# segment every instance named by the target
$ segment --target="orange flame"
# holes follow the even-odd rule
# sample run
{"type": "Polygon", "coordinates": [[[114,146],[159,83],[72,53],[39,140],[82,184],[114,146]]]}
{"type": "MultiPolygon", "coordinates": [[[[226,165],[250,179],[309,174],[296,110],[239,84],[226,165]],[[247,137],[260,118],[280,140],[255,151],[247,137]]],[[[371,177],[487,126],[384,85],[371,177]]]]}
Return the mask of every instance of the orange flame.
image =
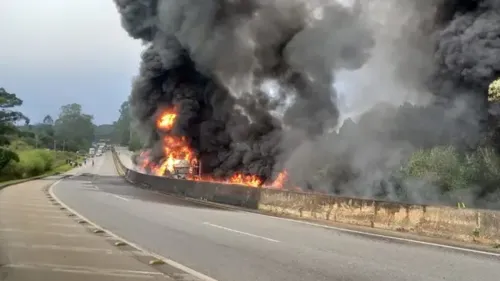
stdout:
{"type": "Polygon", "coordinates": [[[185,138],[185,137],[166,136],[163,141],[164,143],[164,151],[165,159],[160,166],[160,168],[156,171],[155,175],[161,176],[165,175],[165,172],[174,173],[175,165],[182,164],[182,160],[188,161],[188,167],[193,159],[193,153],[190,148],[185,138]]]}
{"type": "Polygon", "coordinates": [[[287,170],[283,170],[285,171],[280,172],[275,180],[270,184],[265,186],[266,187],[274,187],[283,188],[283,187],[286,183],[288,179],[288,174],[287,170]]]}
{"type": "Polygon", "coordinates": [[[161,114],[160,118],[157,121],[157,127],[161,129],[168,130],[172,129],[172,128],[175,123],[177,115],[172,109],[161,114]]]}
{"type": "MultiPolygon", "coordinates": [[[[236,173],[226,179],[217,179],[209,175],[200,175],[194,172],[199,162],[185,137],[180,137],[169,135],[163,138],[164,159],[157,165],[150,160],[150,151],[142,152],[139,157],[140,167],[144,173],[147,170],[158,176],[163,176],[175,173],[175,168],[181,166],[187,168],[190,172],[185,176],[188,180],[209,182],[213,182],[244,185],[252,187],[283,188],[288,179],[288,174],[286,170],[278,174],[277,178],[271,184],[264,184],[263,180],[256,175],[247,175],[240,173],[236,173]]],[[[156,123],[158,128],[167,131],[171,130],[175,124],[177,117],[176,109],[174,108],[165,111],[160,115],[156,123]]]]}

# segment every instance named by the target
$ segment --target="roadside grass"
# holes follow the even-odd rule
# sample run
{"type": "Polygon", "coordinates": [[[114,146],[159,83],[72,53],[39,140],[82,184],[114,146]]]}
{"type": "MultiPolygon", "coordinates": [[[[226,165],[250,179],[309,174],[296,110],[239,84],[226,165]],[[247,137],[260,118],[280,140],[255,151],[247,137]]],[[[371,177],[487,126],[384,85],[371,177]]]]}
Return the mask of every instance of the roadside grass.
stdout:
{"type": "Polygon", "coordinates": [[[75,167],[73,167],[68,164],[63,164],[43,174],[31,177],[25,178],[6,181],[0,182],[0,189],[9,186],[25,182],[42,178],[46,177],[63,173],[68,171],[75,167]]]}

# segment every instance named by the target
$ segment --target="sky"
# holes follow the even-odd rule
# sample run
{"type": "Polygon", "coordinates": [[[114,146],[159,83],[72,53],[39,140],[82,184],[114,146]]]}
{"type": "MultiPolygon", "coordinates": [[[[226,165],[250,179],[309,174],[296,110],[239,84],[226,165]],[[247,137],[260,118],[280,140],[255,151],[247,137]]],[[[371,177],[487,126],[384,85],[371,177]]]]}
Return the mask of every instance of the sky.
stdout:
{"type": "Polygon", "coordinates": [[[56,118],[62,105],[72,103],[81,103],[84,112],[93,115],[95,124],[110,124],[119,117],[118,111],[122,102],[126,100],[130,92],[133,77],[138,73],[141,51],[143,47],[140,41],[132,40],[122,28],[119,15],[112,0],[1,0],[0,5],[0,86],[9,92],[17,94],[25,103],[19,109],[35,123],[40,122],[47,113],[56,118]]]}
{"type": "MultiPolygon", "coordinates": [[[[81,104],[85,113],[93,115],[95,124],[110,124],[118,118],[120,104],[126,100],[130,92],[133,77],[138,73],[142,46],[140,41],[130,38],[121,26],[119,15],[112,0],[0,0],[0,87],[17,94],[24,102],[20,110],[35,123],[42,121],[44,116],[48,114],[56,118],[62,105],[73,103],[81,104]]],[[[388,61],[385,56],[373,54],[380,60],[373,59],[359,71],[352,72],[336,73],[335,87],[342,103],[340,107],[341,114],[347,116],[364,111],[381,99],[390,100],[394,98],[386,88],[383,93],[373,94],[371,99],[366,99],[366,95],[362,94],[373,82],[372,75],[378,81],[392,81],[389,73],[381,78],[380,69],[390,69],[380,63],[388,61]],[[362,109],[351,108],[354,104],[362,109]]],[[[339,0],[348,6],[352,0],[339,0]]]]}

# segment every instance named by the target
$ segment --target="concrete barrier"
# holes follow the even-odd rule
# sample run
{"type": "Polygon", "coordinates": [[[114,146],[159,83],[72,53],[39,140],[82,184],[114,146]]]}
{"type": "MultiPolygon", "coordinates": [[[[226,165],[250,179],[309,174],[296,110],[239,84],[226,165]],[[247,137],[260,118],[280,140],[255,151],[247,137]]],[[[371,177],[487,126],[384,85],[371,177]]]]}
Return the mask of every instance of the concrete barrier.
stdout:
{"type": "Polygon", "coordinates": [[[253,209],[280,216],[288,216],[307,219],[312,219],[412,233],[467,242],[473,242],[496,245],[500,245],[500,211],[457,208],[438,206],[416,205],[363,199],[339,197],[327,195],[263,188],[255,188],[245,186],[173,179],[143,174],[126,168],[114,152],[117,168],[125,171],[124,176],[127,180],[140,186],[164,193],[184,196],[192,198],[253,209]]]}
{"type": "Polygon", "coordinates": [[[412,233],[461,241],[496,244],[500,243],[500,212],[487,210],[463,209],[449,207],[405,204],[363,199],[347,198],[280,190],[262,189],[260,195],[259,210],[279,215],[322,220],[370,227],[412,233]]]}
{"type": "Polygon", "coordinates": [[[178,195],[196,199],[205,200],[213,202],[248,208],[253,209],[257,209],[260,198],[260,193],[261,189],[257,188],[250,188],[246,186],[228,184],[224,184],[208,182],[193,181],[178,179],[174,179],[144,174],[138,172],[127,168],[121,162],[119,157],[113,152],[114,161],[117,166],[118,173],[121,174],[119,170],[124,171],[124,176],[128,181],[136,184],[142,187],[167,194],[178,195]]]}

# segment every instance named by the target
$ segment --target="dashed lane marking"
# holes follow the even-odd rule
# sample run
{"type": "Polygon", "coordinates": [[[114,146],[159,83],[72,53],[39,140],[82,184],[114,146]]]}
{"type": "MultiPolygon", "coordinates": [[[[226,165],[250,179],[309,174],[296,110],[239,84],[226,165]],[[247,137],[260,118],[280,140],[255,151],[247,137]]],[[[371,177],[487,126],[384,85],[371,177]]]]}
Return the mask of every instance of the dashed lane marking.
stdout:
{"type": "Polygon", "coordinates": [[[261,239],[272,242],[279,243],[280,241],[262,236],[257,235],[246,232],[241,231],[214,224],[207,222],[205,222],[202,224],[217,228],[222,229],[227,231],[244,235],[252,237],[261,239]]]}

